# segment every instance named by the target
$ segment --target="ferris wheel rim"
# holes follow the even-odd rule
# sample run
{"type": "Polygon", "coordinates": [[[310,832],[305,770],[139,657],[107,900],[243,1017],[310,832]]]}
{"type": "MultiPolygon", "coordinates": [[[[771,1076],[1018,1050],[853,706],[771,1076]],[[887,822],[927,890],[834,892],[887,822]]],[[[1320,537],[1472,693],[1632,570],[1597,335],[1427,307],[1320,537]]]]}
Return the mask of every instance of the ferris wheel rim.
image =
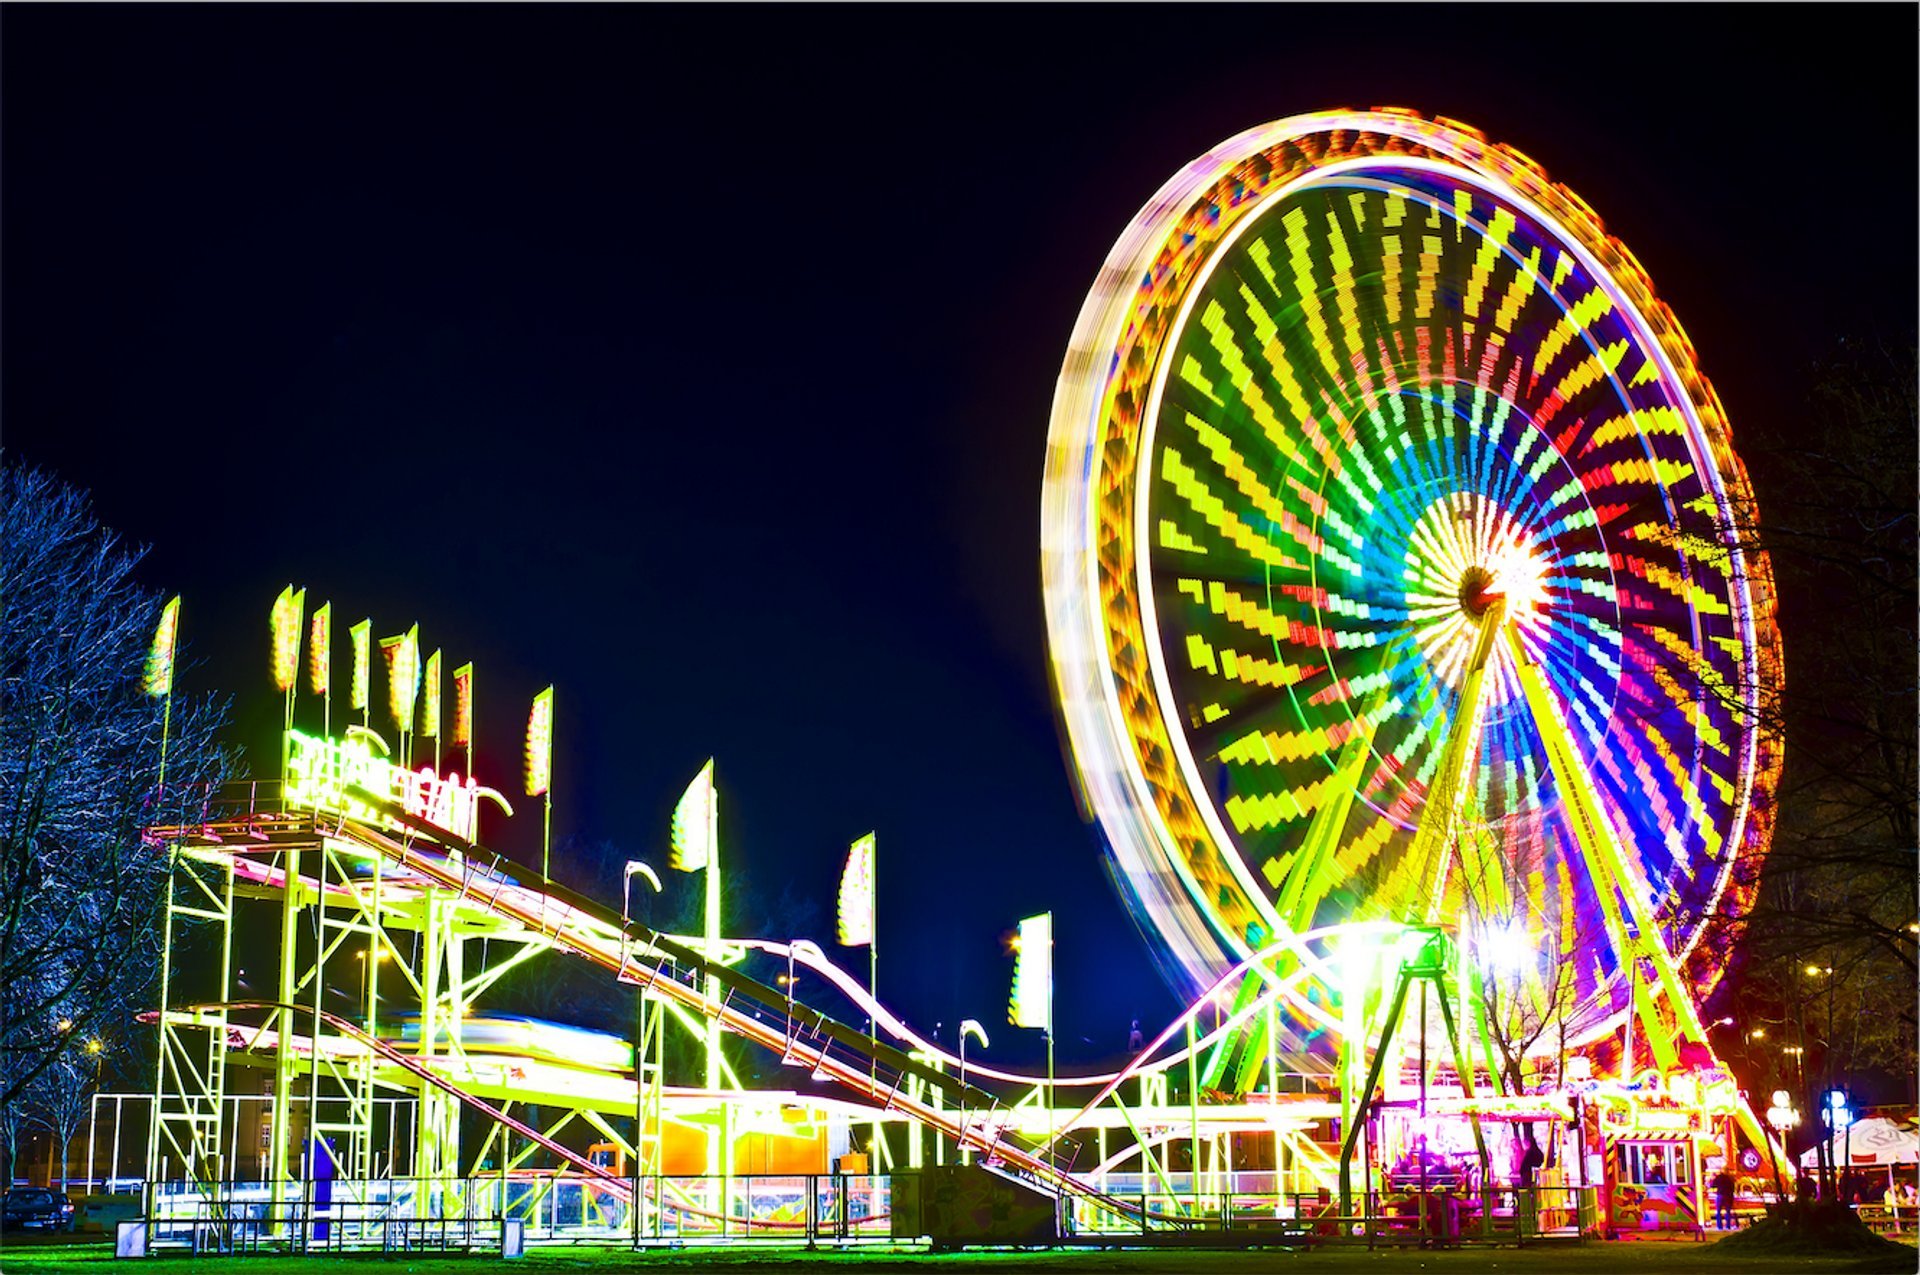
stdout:
{"type": "MultiPolygon", "coordinates": [[[[1233,245],[1259,225],[1270,208],[1311,188],[1338,184],[1343,175],[1382,167],[1380,156],[1357,156],[1301,171],[1261,195],[1212,248],[1187,285],[1160,349],[1138,426],[1140,456],[1151,456],[1171,362],[1167,355],[1179,333],[1185,331],[1212,275],[1226,263],[1233,245]]],[[[1633,298],[1575,232],[1499,175],[1459,163],[1446,164],[1416,156],[1395,156],[1389,161],[1394,168],[1428,172],[1454,181],[1463,178],[1496,198],[1514,204],[1570,247],[1627,321],[1642,347],[1660,362],[1660,377],[1669,384],[1680,384],[1671,359],[1633,298]]],[[[1169,680],[1166,646],[1150,637],[1158,630],[1151,558],[1155,547],[1149,531],[1152,504],[1150,484],[1137,482],[1132,496],[1134,515],[1133,567],[1136,578],[1148,584],[1134,590],[1143,632],[1150,638],[1141,647],[1151,670],[1161,718],[1166,720],[1176,699],[1169,680]]],[[[1234,845],[1235,839],[1222,823],[1216,802],[1197,797],[1205,787],[1187,732],[1169,730],[1167,736],[1191,802],[1218,845],[1234,845]]],[[[1730,505],[1722,472],[1705,443],[1705,431],[1690,395],[1676,395],[1688,432],[1689,449],[1701,460],[1717,505],[1724,510],[1730,505]]],[[[1241,854],[1222,856],[1262,918],[1271,926],[1283,925],[1241,854]]],[[[1754,649],[1750,600],[1744,586],[1736,586],[1745,650],[1754,649]]],[[[1243,937],[1226,930],[1218,935],[1232,955],[1243,959],[1253,950],[1243,937]]],[[[1704,926],[1694,926],[1679,957],[1684,961],[1703,936],[1704,926]]],[[[1660,489],[1668,522],[1680,518],[1669,490],[1660,489]]],[[[1702,641],[1697,610],[1689,608],[1695,647],[1702,641]]],[[[1745,819],[1743,809],[1729,840],[1737,839],[1745,819]]],[[[1758,743],[1750,732],[1744,741],[1750,752],[1758,743]]],[[[1609,370],[1607,380],[1619,381],[1618,370],[1609,370]]],[[[1721,875],[1733,869],[1729,858],[1721,875]]]]}
{"type": "MultiPolygon", "coordinates": [[[[1417,168],[1472,185],[1524,212],[1573,254],[1608,296],[1658,373],[1685,425],[1685,441],[1722,516],[1750,494],[1716,397],[1692,356],[1690,342],[1655,294],[1644,272],[1575,197],[1517,151],[1490,145],[1475,130],[1402,112],[1334,111],[1295,116],[1244,131],[1178,171],[1138,212],[1113,247],[1080,313],[1054,402],[1042,522],[1073,534],[1043,544],[1048,581],[1047,614],[1063,711],[1076,753],[1088,738],[1107,737],[1108,779],[1152,811],[1154,781],[1143,770],[1118,693],[1108,622],[1097,536],[1099,511],[1092,492],[1107,413],[1102,395],[1127,347],[1126,332],[1144,268],[1201,194],[1233,173],[1235,167],[1290,139],[1346,128],[1405,138],[1433,151],[1439,158],[1375,151],[1304,167],[1260,194],[1180,285],[1179,315],[1162,330],[1153,349],[1152,399],[1140,415],[1136,464],[1145,469],[1169,368],[1167,356],[1228,249],[1279,201],[1362,168],[1417,168]],[[1096,667],[1068,671],[1058,653],[1077,635],[1096,667]],[[1574,204],[1586,218],[1569,218],[1535,196],[1542,191],[1574,204]],[[1057,596],[1056,581],[1077,576],[1079,597],[1070,605],[1057,596]]],[[[1157,637],[1150,538],[1141,530],[1150,502],[1145,480],[1136,472],[1129,497],[1134,523],[1131,592],[1159,720],[1188,800],[1264,921],[1279,923],[1265,892],[1258,887],[1203,791],[1186,730],[1175,728],[1165,649],[1157,637]]],[[[1761,692],[1763,665],[1779,657],[1764,559],[1757,572],[1734,543],[1728,581],[1737,616],[1742,705],[1751,714],[1761,692]]],[[[1737,764],[1738,798],[1710,899],[1675,958],[1686,962],[1708,931],[1703,919],[1719,907],[1744,850],[1754,838],[1754,795],[1763,778],[1763,731],[1744,730],[1737,764]]],[[[1185,857],[1160,820],[1149,820],[1126,837],[1111,836],[1117,853],[1143,863],[1150,852],[1175,869],[1182,892],[1199,888],[1185,857]]],[[[1170,943],[1185,952],[1244,953],[1245,942],[1205,910],[1204,943],[1188,933],[1170,943]]],[[[1702,642],[1698,613],[1689,608],[1690,645],[1702,642]]],[[[1664,518],[1675,519],[1672,494],[1662,489],[1664,518]]],[[[1161,909],[1145,899],[1145,909],[1161,923],[1161,909]]]]}

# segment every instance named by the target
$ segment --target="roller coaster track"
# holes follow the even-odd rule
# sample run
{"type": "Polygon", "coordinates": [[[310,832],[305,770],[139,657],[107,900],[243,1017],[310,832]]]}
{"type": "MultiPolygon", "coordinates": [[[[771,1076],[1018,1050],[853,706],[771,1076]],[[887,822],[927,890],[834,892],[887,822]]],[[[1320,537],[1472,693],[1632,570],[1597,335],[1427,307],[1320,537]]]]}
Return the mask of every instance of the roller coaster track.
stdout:
{"type": "Polygon", "coordinates": [[[312,1047],[318,1048],[318,1027],[326,1026],[388,1062],[414,1075],[424,1084],[437,1088],[501,1125],[534,1142],[595,1180],[597,1187],[625,1202],[631,1202],[632,1182],[613,1175],[604,1168],[462,1088],[388,1042],[364,1031],[350,1020],[312,1006],[291,1005],[282,1002],[249,1000],[188,1005],[175,1012],[190,1016],[219,1011],[263,1011],[313,1016],[317,1019],[312,1047]]]}
{"type": "MultiPolygon", "coordinates": [[[[392,834],[358,821],[329,815],[315,817],[315,832],[357,845],[380,859],[499,917],[510,919],[559,949],[721,1026],[887,1110],[898,1113],[997,1163],[1000,1171],[1056,1196],[1074,1198],[1123,1218],[1138,1218],[1141,1206],[1107,1195],[1075,1177],[1050,1154],[1010,1142],[1000,1099],[845,1025],[679,942],[628,919],[519,865],[491,855],[367,792],[352,795],[406,831],[392,834]],[[710,976],[721,988],[719,999],[710,999],[703,990],[710,976]],[[933,1104],[935,1091],[955,1101],[951,1107],[933,1104]]],[[[481,1110],[485,1103],[435,1076],[433,1084],[481,1110]]]]}

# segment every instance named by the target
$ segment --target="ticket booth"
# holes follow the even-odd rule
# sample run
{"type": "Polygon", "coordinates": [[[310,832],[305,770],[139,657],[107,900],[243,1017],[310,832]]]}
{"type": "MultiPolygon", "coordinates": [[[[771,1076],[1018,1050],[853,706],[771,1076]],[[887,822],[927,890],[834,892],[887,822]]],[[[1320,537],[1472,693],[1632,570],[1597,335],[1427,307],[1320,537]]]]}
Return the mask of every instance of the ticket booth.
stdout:
{"type": "Polygon", "coordinates": [[[1675,1230],[1701,1233],[1706,1219],[1702,1213],[1702,1156],[1721,1149],[1714,1106],[1704,1100],[1697,1076],[1664,1078],[1649,1071],[1634,1086],[1602,1086],[1590,1099],[1603,1148],[1604,1182],[1601,1197],[1605,1228],[1612,1232],[1675,1230]]]}
{"type": "Polygon", "coordinates": [[[1629,1136],[1615,1140],[1609,1152],[1608,1199],[1609,1220],[1614,1231],[1700,1230],[1700,1170],[1697,1140],[1691,1137],[1651,1137],[1629,1136]]]}

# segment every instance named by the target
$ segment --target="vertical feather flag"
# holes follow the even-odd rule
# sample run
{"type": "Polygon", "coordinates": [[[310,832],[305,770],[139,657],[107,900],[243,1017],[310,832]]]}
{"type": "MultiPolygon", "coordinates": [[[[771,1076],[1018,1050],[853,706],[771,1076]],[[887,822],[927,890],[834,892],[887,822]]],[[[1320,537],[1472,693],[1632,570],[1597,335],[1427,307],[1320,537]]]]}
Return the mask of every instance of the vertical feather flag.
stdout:
{"type": "Polygon", "coordinates": [[[441,651],[437,649],[425,660],[422,699],[420,734],[426,737],[439,737],[441,728],[441,651]]]}
{"type": "Polygon", "coordinates": [[[470,662],[455,669],[453,673],[454,693],[454,710],[450,743],[454,748],[471,746],[473,730],[473,666],[470,662]]]}
{"type": "Polygon", "coordinates": [[[403,733],[413,733],[419,685],[418,626],[414,625],[407,633],[379,640],[387,664],[389,679],[389,709],[396,727],[403,733]]]}
{"type": "Polygon", "coordinates": [[[156,629],[146,664],[144,680],[145,694],[155,697],[170,696],[174,668],[180,598],[177,594],[164,605],[156,629]]]}
{"type": "Polygon", "coordinates": [[[553,724],[553,689],[551,685],[535,697],[529,718],[525,748],[526,790],[529,795],[542,795],[549,791],[551,779],[551,755],[553,724]]]}
{"type": "Polygon", "coordinates": [[[323,696],[330,694],[331,605],[330,600],[312,613],[309,636],[309,666],[311,687],[314,693],[323,696]]]}
{"type": "Polygon", "coordinates": [[[297,591],[289,584],[274,602],[270,617],[272,640],[272,675],[276,687],[283,692],[292,690],[297,678],[301,635],[300,631],[304,601],[304,589],[297,591]]]}
{"type": "Polygon", "coordinates": [[[672,817],[670,849],[670,864],[674,869],[689,872],[701,870],[710,863],[715,823],[715,794],[713,784],[714,761],[710,758],[689,786],[676,806],[672,817]]]}
{"type": "Polygon", "coordinates": [[[370,705],[370,619],[364,619],[350,628],[353,658],[353,665],[350,700],[350,709],[366,711],[370,705]]]}
{"type": "Polygon", "coordinates": [[[874,877],[875,834],[870,833],[852,842],[843,872],[838,899],[838,942],[845,946],[864,946],[873,943],[874,899],[874,877]]]}
{"type": "Polygon", "coordinates": [[[1051,912],[1020,920],[1016,948],[1016,959],[1008,1019],[1016,1026],[1049,1029],[1052,949],[1051,912]]]}

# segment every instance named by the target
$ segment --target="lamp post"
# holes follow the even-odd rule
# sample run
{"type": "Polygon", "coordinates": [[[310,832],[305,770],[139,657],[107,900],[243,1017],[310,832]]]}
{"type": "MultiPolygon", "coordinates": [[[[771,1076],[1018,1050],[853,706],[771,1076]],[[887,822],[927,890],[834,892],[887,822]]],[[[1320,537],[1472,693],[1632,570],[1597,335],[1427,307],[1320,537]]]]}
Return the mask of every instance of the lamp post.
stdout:
{"type": "Polygon", "coordinates": [[[963,1164],[971,1164],[971,1152],[963,1142],[969,1119],[966,1085],[966,1058],[967,1042],[969,1035],[977,1037],[982,1048],[988,1047],[989,1041],[983,1027],[977,1020],[964,1019],[959,1027],[959,1078],[961,1089],[961,1128],[963,1139],[960,1147],[963,1164]]]}
{"type": "MultiPolygon", "coordinates": [[[[636,1227],[639,1222],[640,1193],[638,1189],[638,1179],[643,1170],[641,1149],[646,1135],[646,1100],[647,1086],[644,1079],[644,1052],[647,1046],[646,1017],[646,990],[639,988],[636,998],[636,1028],[633,1046],[633,1071],[635,1087],[634,1170],[636,1187],[634,1195],[636,1227]]],[[[627,860],[623,871],[621,940],[623,970],[631,956],[630,918],[631,881],[636,875],[645,879],[657,895],[662,889],[660,878],[648,864],[639,860],[627,860]]]]}
{"type": "MultiPolygon", "coordinates": [[[[1799,1112],[1792,1107],[1787,1090],[1775,1090],[1772,1095],[1772,1104],[1766,1113],[1767,1122],[1774,1132],[1776,1140],[1784,1147],[1785,1133],[1798,1125],[1800,1118],[1799,1112]]],[[[1770,1141],[1768,1149],[1773,1166],[1777,1196],[1784,1200],[1785,1195],[1774,1144],[1770,1141]]]]}
{"type": "MultiPolygon", "coordinates": [[[[1833,969],[1830,965],[1808,964],[1803,969],[1808,977],[1824,977],[1826,981],[1826,1029],[1823,1039],[1823,1052],[1821,1073],[1823,1078],[1823,1090],[1831,1090],[1833,1083],[1833,969]]],[[[1835,1193],[1836,1185],[1830,1140],[1822,1139],[1818,1154],[1823,1198],[1832,1199],[1835,1193]]],[[[1822,1108],[1823,1114],[1826,1108],[1823,1096],[1822,1108]]]]}

